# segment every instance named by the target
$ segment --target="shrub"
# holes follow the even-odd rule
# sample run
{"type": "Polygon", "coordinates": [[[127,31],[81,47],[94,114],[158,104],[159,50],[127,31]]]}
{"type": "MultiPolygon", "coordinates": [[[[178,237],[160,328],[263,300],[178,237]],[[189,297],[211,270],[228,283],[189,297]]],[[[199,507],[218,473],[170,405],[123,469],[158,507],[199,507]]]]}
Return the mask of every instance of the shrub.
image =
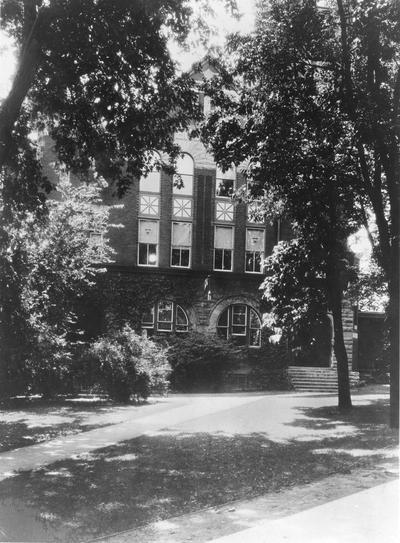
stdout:
{"type": "Polygon", "coordinates": [[[166,389],[168,385],[168,375],[170,371],[165,349],[151,340],[139,335],[126,324],[122,330],[115,331],[95,341],[90,348],[90,354],[96,365],[98,373],[98,378],[104,389],[113,400],[127,403],[133,394],[137,398],[147,399],[152,390],[166,389]]]}
{"type": "Polygon", "coordinates": [[[228,369],[232,369],[238,362],[241,349],[214,335],[204,333],[190,332],[191,333],[174,336],[168,339],[168,356],[172,369],[170,380],[172,388],[179,391],[216,391],[221,389],[224,372],[228,369]]]}

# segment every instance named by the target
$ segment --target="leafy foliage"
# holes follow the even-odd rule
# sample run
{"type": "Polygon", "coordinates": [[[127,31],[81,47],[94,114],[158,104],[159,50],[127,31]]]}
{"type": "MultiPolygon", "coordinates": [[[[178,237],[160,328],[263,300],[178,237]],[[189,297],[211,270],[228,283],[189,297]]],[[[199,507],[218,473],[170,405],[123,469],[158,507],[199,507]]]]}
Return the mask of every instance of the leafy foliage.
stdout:
{"type": "Polygon", "coordinates": [[[97,363],[98,371],[98,377],[102,385],[112,399],[127,403],[132,395],[146,399],[152,390],[168,389],[168,376],[170,369],[165,349],[149,339],[138,335],[127,324],[123,329],[111,333],[98,339],[91,345],[90,354],[97,363]]]}
{"type": "MultiPolygon", "coordinates": [[[[18,70],[11,89],[0,110],[0,139],[5,145],[0,147],[0,169],[10,158],[11,129],[22,113],[21,106],[24,99],[28,105],[25,109],[31,129],[46,128],[55,142],[59,159],[75,171],[87,171],[95,160],[98,170],[110,180],[116,180],[119,192],[123,192],[136,176],[152,168],[149,150],[156,149],[175,159],[180,148],[174,143],[174,133],[186,128],[191,120],[198,117],[200,113],[191,78],[177,73],[177,67],[170,54],[169,43],[172,39],[182,45],[187,45],[190,32],[194,27],[201,39],[207,39],[209,29],[200,14],[209,2],[196,0],[199,10],[189,0],[114,0],[100,1],[58,0],[25,2],[21,0],[5,0],[2,4],[2,27],[14,39],[18,53],[18,70]]],[[[227,1],[225,6],[234,11],[234,1],[227,1]]]]}
{"type": "Polygon", "coordinates": [[[2,353],[2,384],[6,393],[29,389],[48,394],[54,393],[67,384],[67,377],[74,347],[79,340],[79,332],[76,328],[75,309],[76,302],[93,285],[96,275],[103,270],[98,263],[100,257],[103,264],[111,260],[112,252],[104,236],[101,248],[91,242],[89,232],[94,231],[106,236],[109,210],[101,204],[101,186],[81,184],[75,187],[68,179],[60,180],[57,195],[44,206],[40,217],[36,212],[18,208],[18,201],[13,205],[7,200],[3,208],[6,212],[2,215],[1,230],[3,237],[0,259],[2,270],[2,308],[0,326],[2,353]]]}
{"type": "Polygon", "coordinates": [[[241,349],[215,335],[195,332],[191,332],[187,334],[177,335],[168,339],[168,358],[172,367],[171,384],[175,390],[186,391],[219,390],[222,385],[223,374],[226,370],[234,368],[239,361],[241,349]]]}

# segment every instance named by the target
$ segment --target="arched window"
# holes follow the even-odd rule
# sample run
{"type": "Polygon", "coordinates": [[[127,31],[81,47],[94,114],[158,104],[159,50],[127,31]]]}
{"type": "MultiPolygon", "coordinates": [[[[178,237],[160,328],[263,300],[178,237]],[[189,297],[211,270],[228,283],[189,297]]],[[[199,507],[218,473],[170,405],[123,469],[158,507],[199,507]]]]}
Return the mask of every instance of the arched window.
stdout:
{"type": "Polygon", "coordinates": [[[174,177],[173,192],[174,194],[179,195],[192,196],[193,194],[194,161],[190,155],[185,153],[179,157],[177,161],[177,173],[174,177]]]}
{"type": "Polygon", "coordinates": [[[145,312],[142,318],[142,328],[147,330],[148,336],[158,332],[167,333],[183,333],[188,332],[189,326],[189,321],[186,313],[180,305],[172,301],[159,301],[145,312]]]}
{"type": "Polygon", "coordinates": [[[219,336],[225,339],[230,339],[239,345],[245,345],[257,347],[261,345],[261,321],[256,311],[248,305],[242,304],[233,304],[224,310],[219,317],[217,325],[217,332],[219,336]]]}

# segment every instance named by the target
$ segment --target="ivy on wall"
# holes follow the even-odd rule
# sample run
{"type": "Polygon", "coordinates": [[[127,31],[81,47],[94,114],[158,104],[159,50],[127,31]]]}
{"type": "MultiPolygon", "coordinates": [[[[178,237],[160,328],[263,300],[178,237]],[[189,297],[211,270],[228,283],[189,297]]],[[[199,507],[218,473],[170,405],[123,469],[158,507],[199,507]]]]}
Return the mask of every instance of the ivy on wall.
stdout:
{"type": "Polygon", "coordinates": [[[93,337],[103,334],[109,330],[118,328],[126,324],[139,331],[143,313],[160,300],[172,299],[186,308],[190,305],[202,290],[203,280],[199,278],[185,279],[158,274],[136,274],[110,271],[98,278],[96,286],[83,300],[79,311],[82,325],[88,336],[93,337]]]}

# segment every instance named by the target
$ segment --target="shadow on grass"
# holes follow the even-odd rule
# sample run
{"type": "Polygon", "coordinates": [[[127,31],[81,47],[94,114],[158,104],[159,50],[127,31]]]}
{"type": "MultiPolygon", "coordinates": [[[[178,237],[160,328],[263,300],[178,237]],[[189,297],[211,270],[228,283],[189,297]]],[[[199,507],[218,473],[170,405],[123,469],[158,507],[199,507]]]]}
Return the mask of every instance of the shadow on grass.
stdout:
{"type": "MultiPolygon", "coordinates": [[[[354,413],[342,415],[334,408],[303,409],[304,418],[293,423],[303,425],[336,424],[350,421],[356,430],[350,435],[307,441],[273,442],[263,433],[227,435],[220,433],[185,433],[166,430],[153,435],[146,435],[77,458],[55,463],[45,468],[11,478],[0,483],[0,510],[18,511],[21,507],[32,512],[36,522],[47,530],[49,541],[75,542],[103,536],[118,531],[136,528],[148,523],[201,509],[313,482],[335,474],[346,474],[355,469],[372,467],[393,460],[388,451],[397,444],[396,433],[384,427],[387,407],[382,400],[376,403],[357,407],[354,413]],[[365,445],[364,454],[354,454],[354,450],[360,449],[361,443],[365,445]],[[373,423],[368,417],[373,414],[373,423]]],[[[34,541],[35,528],[31,527],[31,541],[34,541]]],[[[42,532],[36,540],[44,541],[42,532]]]]}
{"type": "Polygon", "coordinates": [[[103,399],[95,397],[80,398],[76,397],[61,397],[50,400],[43,400],[39,397],[22,397],[13,399],[0,403],[0,453],[23,447],[64,436],[103,427],[124,420],[124,412],[130,414],[133,408],[139,408],[149,404],[145,402],[127,404],[119,404],[103,399]],[[107,415],[121,415],[121,420],[107,420],[107,415]]]}

